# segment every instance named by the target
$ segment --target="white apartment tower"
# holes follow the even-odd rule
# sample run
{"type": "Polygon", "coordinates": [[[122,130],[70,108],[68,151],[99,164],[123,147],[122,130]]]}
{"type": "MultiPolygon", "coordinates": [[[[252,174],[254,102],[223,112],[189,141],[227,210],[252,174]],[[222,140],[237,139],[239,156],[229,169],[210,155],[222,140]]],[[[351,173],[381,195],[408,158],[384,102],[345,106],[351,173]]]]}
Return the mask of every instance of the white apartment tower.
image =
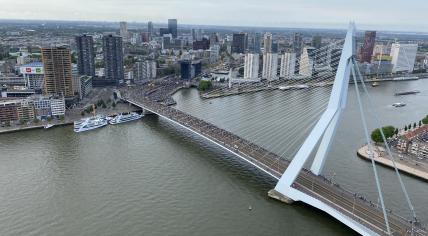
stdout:
{"type": "Polygon", "coordinates": [[[294,76],[296,67],[296,53],[287,52],[287,53],[282,54],[280,60],[281,58],[280,67],[280,77],[283,78],[292,78],[290,77],[294,76]]]}
{"type": "Polygon", "coordinates": [[[127,22],[120,22],[120,35],[122,38],[123,42],[128,42],[129,38],[128,27],[127,22]]]}
{"type": "Polygon", "coordinates": [[[415,61],[418,48],[418,44],[405,44],[395,43],[391,45],[391,51],[390,55],[392,58],[391,64],[392,62],[393,66],[392,72],[394,73],[402,71],[412,72],[414,68],[415,61]]]}
{"type": "Polygon", "coordinates": [[[262,77],[265,79],[270,80],[274,80],[278,79],[277,73],[278,65],[278,54],[276,53],[265,53],[263,56],[263,68],[262,77]]]}
{"type": "Polygon", "coordinates": [[[316,49],[312,47],[305,47],[303,50],[300,60],[299,71],[300,74],[308,77],[312,76],[314,67],[313,53],[312,52],[316,49]]]}
{"type": "Polygon", "coordinates": [[[244,75],[244,79],[258,79],[259,65],[259,54],[255,53],[247,53],[245,56],[244,75]]]}

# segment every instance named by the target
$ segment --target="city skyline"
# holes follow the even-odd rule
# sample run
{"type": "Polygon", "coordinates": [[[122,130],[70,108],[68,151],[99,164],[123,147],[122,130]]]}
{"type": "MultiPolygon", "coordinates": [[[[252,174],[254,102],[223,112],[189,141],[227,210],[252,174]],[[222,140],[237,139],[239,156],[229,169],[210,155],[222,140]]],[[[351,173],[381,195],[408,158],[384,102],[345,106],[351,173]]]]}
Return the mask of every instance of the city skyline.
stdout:
{"type": "Polygon", "coordinates": [[[321,3],[314,0],[299,1],[295,0],[280,1],[272,0],[262,6],[257,2],[253,0],[243,2],[242,0],[231,2],[222,0],[210,3],[209,2],[197,3],[193,0],[136,1],[132,0],[119,1],[109,0],[105,1],[95,0],[88,1],[78,0],[71,2],[63,0],[52,2],[47,0],[33,1],[21,1],[1,0],[2,6],[0,13],[2,19],[66,20],[93,21],[164,22],[171,18],[176,18],[183,24],[270,27],[335,28],[345,28],[349,21],[357,21],[361,29],[428,32],[428,23],[424,23],[425,7],[416,7],[424,3],[420,0],[413,0],[411,4],[397,1],[393,4],[379,3],[365,0],[354,3],[344,2],[337,0],[328,0],[321,3]]]}

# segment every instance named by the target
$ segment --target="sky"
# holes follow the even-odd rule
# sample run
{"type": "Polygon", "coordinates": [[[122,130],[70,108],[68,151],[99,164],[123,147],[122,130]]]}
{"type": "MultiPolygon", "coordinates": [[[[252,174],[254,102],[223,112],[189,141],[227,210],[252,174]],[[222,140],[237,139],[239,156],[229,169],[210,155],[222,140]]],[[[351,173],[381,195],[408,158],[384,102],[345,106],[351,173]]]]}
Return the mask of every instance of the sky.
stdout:
{"type": "Polygon", "coordinates": [[[329,28],[345,28],[350,21],[355,21],[358,27],[364,29],[412,31],[428,32],[428,2],[423,0],[311,0],[186,0],[0,0],[0,19],[24,19],[57,20],[113,21],[145,22],[149,21],[160,22],[166,22],[168,18],[177,18],[179,23],[188,24],[244,26],[290,27],[329,28]]]}

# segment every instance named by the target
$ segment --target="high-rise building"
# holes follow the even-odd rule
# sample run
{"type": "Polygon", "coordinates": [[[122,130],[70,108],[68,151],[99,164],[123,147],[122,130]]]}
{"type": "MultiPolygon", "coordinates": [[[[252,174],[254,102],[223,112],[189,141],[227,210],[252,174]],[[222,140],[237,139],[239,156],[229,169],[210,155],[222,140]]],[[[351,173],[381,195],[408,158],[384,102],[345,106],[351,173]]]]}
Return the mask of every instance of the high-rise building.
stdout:
{"type": "Polygon", "coordinates": [[[151,38],[150,33],[146,32],[142,32],[141,35],[141,41],[144,43],[150,42],[151,40],[151,38]]]}
{"type": "Polygon", "coordinates": [[[202,29],[193,29],[191,30],[192,36],[192,40],[194,41],[198,41],[202,40],[203,34],[203,33],[202,29]]]}
{"type": "Polygon", "coordinates": [[[147,26],[148,26],[147,32],[148,32],[150,38],[150,40],[152,36],[153,38],[154,30],[153,22],[149,21],[147,26]]]}
{"type": "Polygon", "coordinates": [[[304,47],[301,55],[299,68],[299,72],[301,75],[308,76],[312,76],[314,71],[314,51],[317,50],[313,47],[304,47]]]}
{"type": "Polygon", "coordinates": [[[202,65],[201,61],[183,60],[180,61],[181,75],[181,79],[188,80],[192,79],[194,78],[202,73],[202,65]]]}
{"type": "Polygon", "coordinates": [[[210,37],[209,42],[211,46],[215,44],[218,44],[219,40],[218,33],[211,33],[210,37]]]}
{"type": "Polygon", "coordinates": [[[261,33],[255,33],[255,35],[253,37],[253,43],[252,47],[253,46],[251,51],[255,53],[259,53],[260,55],[261,51],[261,45],[262,37],[261,33]]]}
{"type": "Polygon", "coordinates": [[[42,90],[44,86],[44,78],[43,63],[41,62],[34,62],[29,64],[23,65],[20,68],[20,72],[23,76],[26,82],[26,85],[27,89],[36,90],[39,94],[42,90]]]}
{"type": "Polygon", "coordinates": [[[273,52],[272,51],[272,34],[270,33],[265,33],[265,35],[263,41],[263,48],[265,49],[265,53],[273,52]]]}
{"type": "Polygon", "coordinates": [[[104,57],[105,75],[105,79],[113,83],[118,84],[123,83],[124,78],[123,57],[122,42],[122,38],[117,36],[109,35],[103,36],[103,51],[104,57]]]}
{"type": "Polygon", "coordinates": [[[120,35],[122,38],[124,42],[128,42],[129,36],[128,27],[127,22],[120,22],[120,35]]]}
{"type": "Polygon", "coordinates": [[[265,33],[264,36],[264,52],[267,53],[271,53],[272,51],[272,34],[270,33],[265,33]]]}
{"type": "Polygon", "coordinates": [[[263,56],[263,65],[262,78],[269,80],[269,81],[278,79],[277,73],[278,67],[278,54],[274,53],[265,53],[263,56]]]}
{"type": "Polygon", "coordinates": [[[312,47],[316,48],[317,49],[321,48],[322,44],[322,37],[320,35],[316,35],[312,37],[312,47]]]}
{"type": "Polygon", "coordinates": [[[232,48],[232,53],[241,53],[243,54],[247,48],[248,42],[248,35],[245,33],[234,33],[233,36],[232,48]]]}
{"type": "Polygon", "coordinates": [[[48,48],[42,48],[42,59],[44,66],[44,72],[45,76],[44,83],[44,93],[48,95],[59,95],[68,98],[72,98],[74,95],[72,83],[72,77],[71,56],[70,49],[65,47],[52,47],[48,48]]]}
{"type": "Polygon", "coordinates": [[[360,52],[360,57],[359,59],[360,63],[371,63],[373,51],[375,44],[376,35],[376,31],[366,31],[365,34],[364,44],[363,45],[360,52]]]}
{"type": "Polygon", "coordinates": [[[245,56],[244,75],[244,79],[258,79],[259,65],[259,54],[255,53],[247,53],[245,56]]]}
{"type": "Polygon", "coordinates": [[[136,62],[134,66],[133,71],[134,82],[139,83],[143,83],[156,78],[156,62],[153,60],[144,60],[146,61],[136,62]]]}
{"type": "Polygon", "coordinates": [[[283,54],[282,54],[280,60],[281,58],[280,67],[280,77],[283,78],[290,78],[293,76],[294,76],[296,68],[296,54],[292,52],[287,52],[283,54]]]}
{"type": "Polygon", "coordinates": [[[178,34],[178,32],[177,27],[178,29],[177,23],[177,19],[168,19],[168,29],[170,34],[172,34],[173,38],[177,38],[178,34]]]}
{"type": "Polygon", "coordinates": [[[170,32],[168,28],[159,28],[159,32],[160,36],[166,35],[171,33],[170,32]]]}
{"type": "Polygon", "coordinates": [[[83,35],[81,36],[76,36],[75,38],[77,47],[78,61],[77,59],[78,65],[78,69],[79,75],[82,75],[95,76],[95,56],[93,36],[83,35]]]}
{"type": "Polygon", "coordinates": [[[297,54],[295,55],[298,57],[300,57],[301,53],[302,53],[303,41],[302,35],[299,33],[294,33],[292,43],[293,48],[293,52],[297,54]]]}
{"type": "Polygon", "coordinates": [[[393,69],[392,70],[393,73],[400,72],[405,72],[403,71],[411,72],[413,71],[416,58],[416,56],[418,48],[418,44],[405,44],[395,43],[391,45],[391,51],[390,55],[392,58],[393,69]]]}

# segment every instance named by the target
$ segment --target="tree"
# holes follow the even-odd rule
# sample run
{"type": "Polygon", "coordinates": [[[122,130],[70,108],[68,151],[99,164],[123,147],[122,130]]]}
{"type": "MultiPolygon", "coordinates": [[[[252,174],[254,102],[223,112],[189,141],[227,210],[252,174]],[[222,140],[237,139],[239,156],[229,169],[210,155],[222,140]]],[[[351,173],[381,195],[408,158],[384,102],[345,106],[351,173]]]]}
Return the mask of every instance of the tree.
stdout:
{"type": "Polygon", "coordinates": [[[81,114],[81,116],[84,116],[85,115],[85,111],[82,111],[81,114]]]}
{"type": "MultiPolygon", "coordinates": [[[[384,134],[387,139],[392,137],[396,131],[398,134],[398,129],[392,126],[386,126],[381,128],[384,134]]],[[[374,142],[378,143],[383,142],[383,140],[382,135],[380,129],[376,129],[371,133],[371,137],[374,142]]]]}
{"type": "Polygon", "coordinates": [[[39,123],[39,119],[35,118],[33,119],[33,123],[38,124],[39,123]]]}
{"type": "Polygon", "coordinates": [[[428,116],[427,116],[423,119],[422,120],[423,125],[424,124],[428,124],[428,116]]]}
{"type": "Polygon", "coordinates": [[[405,126],[404,129],[406,132],[408,130],[407,126],[405,126]]]}
{"type": "Polygon", "coordinates": [[[419,127],[423,126],[422,125],[422,121],[420,119],[419,123],[419,127]]]}
{"type": "Polygon", "coordinates": [[[414,130],[417,126],[416,121],[413,125],[414,130]]]}
{"type": "Polygon", "coordinates": [[[397,127],[394,132],[395,135],[398,135],[399,131],[397,127]]]}
{"type": "Polygon", "coordinates": [[[208,80],[200,80],[199,85],[199,90],[204,91],[205,91],[211,88],[212,86],[212,82],[208,80]]]}

